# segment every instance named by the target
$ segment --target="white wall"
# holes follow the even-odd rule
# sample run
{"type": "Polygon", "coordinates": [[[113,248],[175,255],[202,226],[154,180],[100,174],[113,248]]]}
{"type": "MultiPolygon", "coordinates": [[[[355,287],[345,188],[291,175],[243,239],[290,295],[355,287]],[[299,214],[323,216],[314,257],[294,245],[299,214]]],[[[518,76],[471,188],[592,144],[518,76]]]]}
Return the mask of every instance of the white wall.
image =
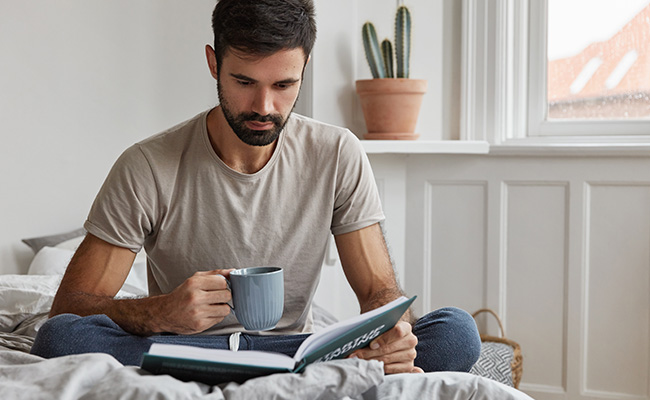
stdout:
{"type": "MultiPolygon", "coordinates": [[[[406,2],[412,17],[411,79],[424,79],[428,81],[428,90],[423,99],[422,108],[416,128],[416,133],[420,134],[420,140],[439,140],[443,138],[442,130],[443,126],[442,109],[443,93],[442,89],[443,79],[443,40],[442,36],[443,28],[443,1],[413,0],[406,2]]],[[[389,38],[395,47],[395,22],[396,0],[356,0],[358,9],[354,39],[357,44],[355,79],[368,79],[372,78],[365,56],[361,39],[361,27],[367,21],[371,21],[375,25],[379,41],[389,38]]],[[[356,107],[355,124],[362,133],[366,132],[360,105],[356,107]]]]}
{"type": "Polygon", "coordinates": [[[215,0],[194,0],[190,3],[168,0],[61,0],[0,1],[0,200],[0,264],[4,272],[13,272],[26,267],[31,253],[19,238],[49,234],[80,227],[99,187],[116,157],[130,144],[190,117],[216,103],[216,89],[204,60],[204,45],[212,42],[210,16],[215,0]]]}
{"type": "MultiPolygon", "coordinates": [[[[366,63],[361,36],[361,28],[364,22],[372,21],[377,29],[379,40],[387,37],[394,41],[394,20],[397,2],[393,0],[315,0],[319,33],[313,56],[314,66],[314,117],[331,123],[348,127],[360,137],[367,132],[355,88],[356,79],[371,79],[370,70],[366,63]]],[[[411,78],[427,79],[429,87],[424,97],[421,114],[416,129],[422,140],[448,139],[452,136],[442,130],[448,124],[442,112],[448,104],[449,93],[443,89],[443,57],[446,51],[443,47],[442,34],[444,27],[443,16],[445,7],[443,1],[411,0],[407,2],[412,14],[412,41],[411,78]]]]}
{"type": "MultiPolygon", "coordinates": [[[[521,389],[540,400],[573,399],[650,399],[650,207],[650,159],[646,156],[599,155],[576,152],[564,155],[441,155],[414,156],[407,159],[406,286],[409,293],[419,295],[416,313],[451,305],[461,307],[471,312],[485,306],[497,311],[504,323],[507,337],[520,343],[524,359],[521,389]]],[[[492,322],[486,332],[495,336],[501,334],[492,322]]]]}
{"type": "MultiPolygon", "coordinates": [[[[394,18],[397,2],[393,0],[315,0],[317,12],[318,36],[312,59],[313,77],[313,118],[349,128],[361,138],[366,131],[365,124],[355,89],[355,80],[372,78],[365,59],[361,37],[361,28],[364,22],[371,21],[375,24],[381,41],[385,37],[394,38],[394,18]]],[[[458,107],[454,98],[454,88],[459,87],[459,82],[443,82],[443,68],[451,68],[449,63],[443,63],[443,55],[447,53],[449,60],[457,57],[458,50],[442,42],[442,32],[456,30],[457,24],[445,24],[443,15],[452,13],[456,8],[450,6],[454,0],[437,1],[423,0],[410,0],[408,5],[412,13],[412,77],[429,80],[429,90],[425,95],[416,131],[421,134],[421,140],[452,139],[455,125],[452,118],[458,107]]],[[[370,155],[387,219],[385,225],[387,239],[400,281],[404,283],[405,265],[406,167],[404,161],[406,156],[370,155]]],[[[318,291],[315,297],[316,303],[325,304],[338,318],[345,318],[358,313],[358,307],[353,293],[347,284],[338,261],[324,266],[318,291]]]]}

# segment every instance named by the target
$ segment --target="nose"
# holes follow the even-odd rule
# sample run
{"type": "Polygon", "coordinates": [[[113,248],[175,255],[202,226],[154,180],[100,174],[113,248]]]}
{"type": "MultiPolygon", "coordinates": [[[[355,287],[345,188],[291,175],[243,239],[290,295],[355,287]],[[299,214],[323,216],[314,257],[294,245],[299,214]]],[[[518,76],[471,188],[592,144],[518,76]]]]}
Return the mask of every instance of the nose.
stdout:
{"type": "Polygon", "coordinates": [[[262,116],[270,115],[273,111],[273,97],[271,91],[267,88],[260,88],[257,92],[253,101],[252,107],[252,111],[262,116]]]}

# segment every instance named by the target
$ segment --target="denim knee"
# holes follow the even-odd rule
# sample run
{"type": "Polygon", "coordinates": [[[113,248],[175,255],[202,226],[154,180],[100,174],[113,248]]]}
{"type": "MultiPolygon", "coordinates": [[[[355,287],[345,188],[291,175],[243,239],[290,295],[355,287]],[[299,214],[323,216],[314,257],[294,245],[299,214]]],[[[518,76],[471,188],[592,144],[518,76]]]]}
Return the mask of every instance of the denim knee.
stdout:
{"type": "Polygon", "coordinates": [[[68,327],[73,322],[81,317],[73,314],[61,314],[47,320],[39,329],[30,353],[36,355],[46,358],[52,358],[64,355],[65,350],[68,346],[64,344],[70,333],[68,327]]]}
{"type": "Polygon", "coordinates": [[[38,332],[30,353],[46,358],[51,358],[74,354],[92,352],[93,339],[97,330],[119,328],[112,320],[105,315],[94,315],[86,317],[81,317],[74,314],[61,314],[51,318],[45,322],[38,332]]]}
{"type": "Polygon", "coordinates": [[[454,307],[446,307],[432,312],[419,319],[412,330],[418,339],[416,364],[426,372],[441,371],[457,371],[468,372],[478,359],[480,355],[481,343],[476,323],[471,315],[465,311],[454,307]]]}

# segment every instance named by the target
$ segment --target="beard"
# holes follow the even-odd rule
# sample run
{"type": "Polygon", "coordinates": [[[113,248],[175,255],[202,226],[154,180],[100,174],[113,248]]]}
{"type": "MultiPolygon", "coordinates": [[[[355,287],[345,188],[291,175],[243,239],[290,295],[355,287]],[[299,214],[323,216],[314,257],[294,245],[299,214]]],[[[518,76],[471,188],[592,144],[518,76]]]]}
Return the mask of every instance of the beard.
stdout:
{"type": "Polygon", "coordinates": [[[263,116],[254,112],[243,112],[236,115],[233,113],[227,100],[223,93],[220,83],[217,83],[217,89],[221,108],[224,116],[230,127],[240,140],[245,143],[252,146],[266,146],[277,140],[281,132],[286,124],[297,101],[295,102],[286,118],[279,114],[270,114],[263,116]],[[273,127],[266,130],[251,130],[244,124],[248,121],[254,121],[264,123],[269,122],[273,122],[273,127]]]}

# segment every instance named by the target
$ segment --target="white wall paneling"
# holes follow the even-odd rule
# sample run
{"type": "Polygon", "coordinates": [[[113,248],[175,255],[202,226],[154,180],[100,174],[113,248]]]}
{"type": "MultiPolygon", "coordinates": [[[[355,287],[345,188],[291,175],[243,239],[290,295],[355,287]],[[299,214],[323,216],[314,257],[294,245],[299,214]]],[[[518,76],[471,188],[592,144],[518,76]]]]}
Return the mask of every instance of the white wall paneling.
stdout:
{"type": "Polygon", "coordinates": [[[526,374],[535,378],[534,383],[555,392],[562,392],[566,386],[566,346],[567,290],[568,209],[569,187],[568,182],[544,182],[534,181],[518,182],[504,182],[504,196],[502,200],[504,215],[501,228],[504,232],[502,247],[504,251],[499,269],[500,279],[504,283],[500,298],[501,315],[507,320],[508,336],[526,338],[521,345],[526,347],[526,374]],[[543,342],[544,346],[534,345],[543,342]]]}
{"type": "Polygon", "coordinates": [[[650,276],[650,182],[630,182],[626,181],[590,182],[585,184],[588,221],[586,227],[588,248],[585,253],[584,329],[582,338],[584,357],[584,389],[586,394],[595,397],[623,396],[627,398],[648,399],[649,332],[650,276]],[[611,370],[627,372],[624,374],[612,374],[611,370]]]}
{"type": "MultiPolygon", "coordinates": [[[[650,159],[643,157],[419,155],[407,157],[405,271],[407,292],[421,296],[416,309],[419,314],[446,305],[459,306],[471,312],[486,305],[501,314],[508,337],[520,343],[524,354],[524,373],[521,388],[537,399],[648,399],[650,352],[650,159]]],[[[480,326],[492,335],[498,334],[496,325],[482,320],[480,326]]]]}
{"type": "Polygon", "coordinates": [[[437,308],[445,306],[455,306],[467,309],[478,302],[483,303],[484,284],[486,275],[485,268],[487,183],[478,181],[427,181],[425,185],[424,216],[425,223],[423,239],[424,247],[424,263],[422,267],[423,283],[423,303],[433,305],[437,308]],[[474,248],[478,251],[466,251],[474,248]]]}

